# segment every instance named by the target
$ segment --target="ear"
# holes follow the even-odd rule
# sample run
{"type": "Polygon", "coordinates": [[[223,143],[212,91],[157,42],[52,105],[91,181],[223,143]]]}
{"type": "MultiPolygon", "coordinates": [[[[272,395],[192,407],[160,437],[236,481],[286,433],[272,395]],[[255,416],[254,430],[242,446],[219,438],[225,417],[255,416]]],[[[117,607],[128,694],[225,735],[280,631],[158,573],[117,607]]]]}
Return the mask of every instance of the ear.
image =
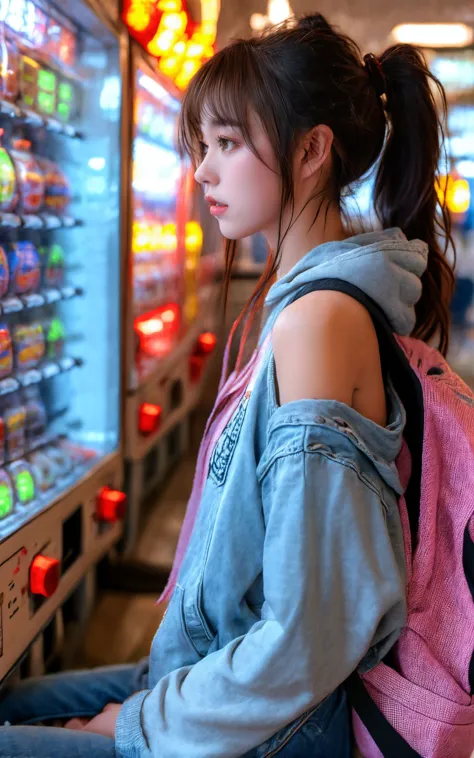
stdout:
{"type": "Polygon", "coordinates": [[[299,153],[300,163],[299,169],[301,178],[305,179],[309,178],[321,170],[330,153],[333,142],[334,136],[331,128],[323,124],[313,128],[304,136],[299,153]]]}

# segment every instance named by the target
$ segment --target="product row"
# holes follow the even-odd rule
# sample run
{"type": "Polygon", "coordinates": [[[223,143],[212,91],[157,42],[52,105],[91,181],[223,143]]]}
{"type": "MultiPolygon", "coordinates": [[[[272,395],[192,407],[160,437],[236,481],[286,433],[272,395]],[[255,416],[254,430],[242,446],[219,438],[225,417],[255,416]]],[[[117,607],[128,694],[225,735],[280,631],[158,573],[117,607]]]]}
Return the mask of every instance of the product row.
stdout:
{"type": "Polygon", "coordinates": [[[7,378],[15,371],[21,373],[37,368],[43,360],[58,361],[64,356],[65,329],[62,319],[55,315],[41,320],[32,320],[28,322],[23,319],[12,325],[0,324],[0,380],[7,378]]]}
{"type": "Polygon", "coordinates": [[[0,520],[4,519],[15,514],[18,510],[32,505],[41,495],[45,495],[74,473],[75,469],[88,461],[89,453],[71,443],[66,438],[62,438],[33,453],[26,458],[18,460],[0,469],[0,520]]]}
{"type": "MultiPolygon", "coordinates": [[[[21,137],[12,139],[12,146],[10,150],[0,145],[0,211],[7,212],[37,213],[43,211],[61,215],[67,210],[71,200],[71,190],[69,181],[58,164],[44,157],[35,156],[31,149],[31,142],[21,137]]],[[[4,131],[0,129],[0,137],[4,131]]]]}
{"type": "Polygon", "coordinates": [[[29,241],[20,241],[9,244],[0,245],[0,299],[10,295],[24,295],[36,293],[41,289],[57,288],[64,286],[65,270],[65,258],[63,248],[57,243],[37,248],[29,241]]]}

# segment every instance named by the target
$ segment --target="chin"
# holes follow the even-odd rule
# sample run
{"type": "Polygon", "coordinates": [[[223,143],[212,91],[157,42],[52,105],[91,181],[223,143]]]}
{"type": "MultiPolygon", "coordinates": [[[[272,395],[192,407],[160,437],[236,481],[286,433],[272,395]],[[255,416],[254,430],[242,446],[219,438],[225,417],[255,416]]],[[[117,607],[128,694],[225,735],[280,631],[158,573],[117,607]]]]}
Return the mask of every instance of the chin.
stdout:
{"type": "Polygon", "coordinates": [[[221,233],[226,239],[238,241],[250,236],[261,231],[261,227],[240,226],[236,224],[228,223],[227,224],[224,219],[218,222],[221,233]]]}

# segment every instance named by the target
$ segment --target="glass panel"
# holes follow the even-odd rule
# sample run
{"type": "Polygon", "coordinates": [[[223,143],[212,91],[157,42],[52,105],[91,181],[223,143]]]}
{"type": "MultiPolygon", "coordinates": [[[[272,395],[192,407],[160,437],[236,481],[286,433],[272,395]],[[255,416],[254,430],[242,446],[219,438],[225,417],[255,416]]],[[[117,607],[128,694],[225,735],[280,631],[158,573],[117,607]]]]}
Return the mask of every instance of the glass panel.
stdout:
{"type": "Polygon", "coordinates": [[[177,152],[175,142],[176,122],[180,104],[159,82],[138,68],[136,72],[135,133],[133,148],[133,174],[132,185],[133,207],[132,252],[133,278],[133,313],[136,344],[136,356],[132,384],[140,383],[156,366],[159,359],[168,355],[181,337],[186,327],[184,310],[185,300],[184,274],[185,264],[184,236],[185,232],[185,170],[177,152]]]}
{"type": "Polygon", "coordinates": [[[43,3],[41,11],[29,0],[0,0],[0,16],[8,22],[0,25],[0,96],[1,100],[0,193],[0,540],[7,536],[85,476],[104,456],[118,450],[120,396],[119,377],[120,343],[119,310],[120,259],[119,252],[120,97],[119,44],[103,44],[43,3]]]}

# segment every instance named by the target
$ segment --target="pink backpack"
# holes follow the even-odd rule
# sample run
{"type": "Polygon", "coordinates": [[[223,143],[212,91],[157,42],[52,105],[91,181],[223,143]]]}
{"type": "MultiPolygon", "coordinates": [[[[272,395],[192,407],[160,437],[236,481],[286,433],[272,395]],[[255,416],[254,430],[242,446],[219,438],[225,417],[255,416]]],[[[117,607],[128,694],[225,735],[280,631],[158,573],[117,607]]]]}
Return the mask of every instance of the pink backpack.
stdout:
{"type": "Polygon", "coordinates": [[[354,729],[357,745],[364,758],[470,758],[474,750],[474,395],[467,386],[450,368],[439,352],[417,339],[394,337],[386,317],[376,304],[357,288],[339,280],[325,280],[312,284],[311,289],[334,289],[352,296],[368,309],[377,331],[384,373],[388,373],[406,409],[407,419],[403,447],[397,463],[405,492],[399,503],[404,536],[407,573],[407,623],[389,656],[367,674],[351,676],[345,685],[354,711],[354,729]]]}

